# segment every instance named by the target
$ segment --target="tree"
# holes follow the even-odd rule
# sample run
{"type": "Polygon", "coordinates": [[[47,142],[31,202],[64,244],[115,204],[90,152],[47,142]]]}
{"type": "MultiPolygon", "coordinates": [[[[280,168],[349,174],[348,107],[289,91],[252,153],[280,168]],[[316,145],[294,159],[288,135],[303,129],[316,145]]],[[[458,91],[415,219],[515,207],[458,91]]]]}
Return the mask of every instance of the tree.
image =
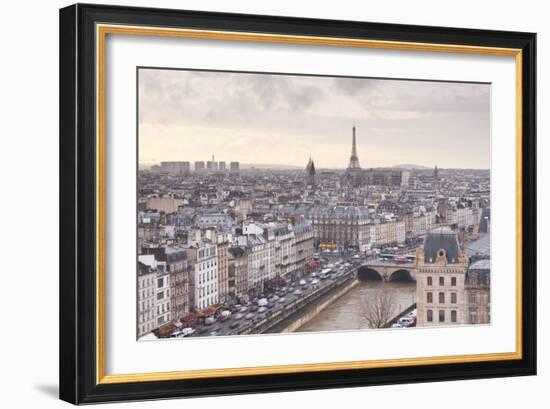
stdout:
{"type": "Polygon", "coordinates": [[[393,293],[384,286],[383,286],[373,293],[367,294],[361,300],[361,313],[363,317],[367,322],[369,328],[384,328],[388,322],[393,317],[395,306],[393,293]]]}

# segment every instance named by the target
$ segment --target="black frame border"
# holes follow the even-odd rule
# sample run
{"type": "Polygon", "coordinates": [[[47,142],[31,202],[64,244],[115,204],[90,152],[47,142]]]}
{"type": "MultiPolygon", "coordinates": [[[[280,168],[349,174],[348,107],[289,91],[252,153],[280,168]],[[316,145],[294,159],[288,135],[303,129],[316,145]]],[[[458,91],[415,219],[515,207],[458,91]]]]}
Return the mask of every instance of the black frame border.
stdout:
{"type": "Polygon", "coordinates": [[[529,33],[343,21],[162,9],[76,4],[60,10],[59,28],[60,32],[60,250],[60,399],[74,404],[200,396],[301,390],[528,375],[536,375],[536,34],[529,33]],[[214,30],[430,43],[522,49],[522,113],[522,232],[522,358],[518,360],[380,368],[185,380],[107,384],[96,384],[96,192],[95,23],[104,23],[167,27],[179,27],[214,30]]]}

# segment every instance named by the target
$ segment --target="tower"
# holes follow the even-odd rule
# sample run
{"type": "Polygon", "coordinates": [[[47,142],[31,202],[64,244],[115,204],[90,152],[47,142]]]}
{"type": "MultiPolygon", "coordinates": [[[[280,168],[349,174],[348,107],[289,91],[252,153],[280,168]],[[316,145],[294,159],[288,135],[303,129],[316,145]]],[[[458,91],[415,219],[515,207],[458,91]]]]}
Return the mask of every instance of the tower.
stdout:
{"type": "Polygon", "coordinates": [[[359,186],[362,182],[363,176],[363,172],[360,165],[357,153],[356,140],[356,129],[355,124],[353,124],[352,133],[352,149],[348,167],[345,176],[347,183],[351,183],[355,186],[359,186]]]}
{"type": "Polygon", "coordinates": [[[306,167],[306,184],[309,185],[315,185],[316,183],[316,172],[314,162],[310,156],[308,163],[306,167]]]}
{"type": "Polygon", "coordinates": [[[439,175],[438,174],[438,169],[437,165],[435,165],[433,177],[435,178],[433,179],[438,179],[439,175]]]}
{"type": "Polygon", "coordinates": [[[349,163],[348,168],[349,170],[354,169],[360,169],[359,159],[358,158],[356,146],[356,129],[355,124],[353,124],[352,133],[352,149],[349,163]]]}

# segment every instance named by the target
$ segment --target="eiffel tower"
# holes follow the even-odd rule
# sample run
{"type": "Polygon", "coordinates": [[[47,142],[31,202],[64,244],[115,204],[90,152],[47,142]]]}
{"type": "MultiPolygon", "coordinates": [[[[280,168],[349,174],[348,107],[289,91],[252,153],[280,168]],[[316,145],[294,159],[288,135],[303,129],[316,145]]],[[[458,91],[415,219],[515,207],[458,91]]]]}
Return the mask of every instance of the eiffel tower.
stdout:
{"type": "Polygon", "coordinates": [[[357,154],[356,143],[356,129],[355,124],[353,124],[352,133],[353,137],[352,142],[352,149],[348,167],[348,171],[351,170],[360,170],[361,168],[357,154]]]}

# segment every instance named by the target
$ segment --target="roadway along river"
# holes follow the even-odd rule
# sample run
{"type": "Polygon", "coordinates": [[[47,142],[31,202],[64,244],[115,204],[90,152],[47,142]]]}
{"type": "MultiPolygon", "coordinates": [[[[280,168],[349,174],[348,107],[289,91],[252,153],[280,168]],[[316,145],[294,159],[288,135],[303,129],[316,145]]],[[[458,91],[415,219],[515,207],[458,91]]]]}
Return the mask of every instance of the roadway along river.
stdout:
{"type": "Polygon", "coordinates": [[[297,330],[296,332],[307,332],[330,331],[351,330],[364,329],[368,328],[364,315],[365,303],[361,301],[365,297],[371,297],[382,291],[390,291],[392,295],[392,300],[393,310],[392,317],[415,302],[415,297],[416,283],[412,282],[401,282],[399,281],[384,283],[380,281],[360,281],[358,285],[329,305],[314,318],[297,330]]]}

